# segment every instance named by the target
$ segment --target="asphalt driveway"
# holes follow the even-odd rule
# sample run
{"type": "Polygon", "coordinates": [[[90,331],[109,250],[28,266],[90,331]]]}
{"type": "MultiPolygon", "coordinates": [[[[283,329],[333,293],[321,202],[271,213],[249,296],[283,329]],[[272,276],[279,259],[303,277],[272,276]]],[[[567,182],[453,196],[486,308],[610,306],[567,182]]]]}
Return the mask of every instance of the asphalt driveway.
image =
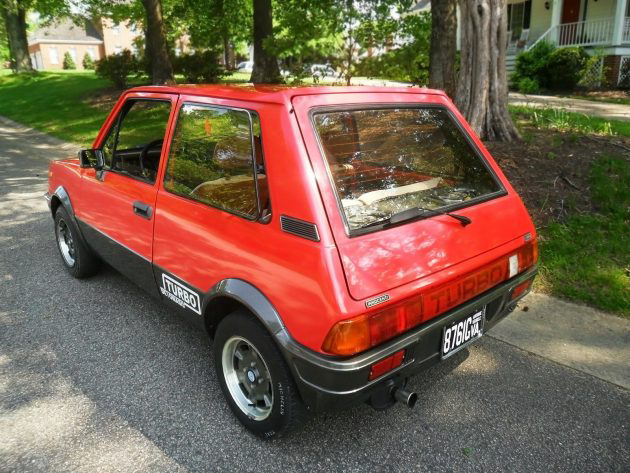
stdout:
{"type": "Polygon", "coordinates": [[[410,386],[420,394],[415,410],[398,407],[378,413],[366,406],[317,416],[291,438],[264,443],[247,434],[233,418],[222,397],[212,366],[210,341],[110,268],[86,281],[76,281],[65,273],[54,243],[52,222],[44,201],[47,159],[62,155],[59,143],[0,121],[0,471],[484,471],[630,471],[630,393],[613,384],[533,355],[486,335],[478,344],[413,380],[410,386]]]}

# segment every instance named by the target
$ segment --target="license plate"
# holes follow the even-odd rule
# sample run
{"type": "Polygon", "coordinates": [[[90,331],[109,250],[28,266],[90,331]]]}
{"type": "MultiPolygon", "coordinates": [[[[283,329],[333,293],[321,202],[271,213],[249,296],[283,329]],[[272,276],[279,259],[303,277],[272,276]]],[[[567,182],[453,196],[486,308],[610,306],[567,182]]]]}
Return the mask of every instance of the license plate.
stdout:
{"type": "Polygon", "coordinates": [[[455,353],[470,343],[482,336],[485,317],[485,306],[484,308],[460,320],[455,322],[448,326],[444,327],[441,348],[441,357],[446,358],[455,353]]]}

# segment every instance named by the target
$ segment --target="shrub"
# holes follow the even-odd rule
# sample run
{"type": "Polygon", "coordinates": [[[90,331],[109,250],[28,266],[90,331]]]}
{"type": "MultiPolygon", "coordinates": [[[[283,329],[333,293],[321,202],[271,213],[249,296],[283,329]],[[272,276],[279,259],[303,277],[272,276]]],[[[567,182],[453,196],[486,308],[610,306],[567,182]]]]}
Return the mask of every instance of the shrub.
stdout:
{"type": "Polygon", "coordinates": [[[71,70],[76,69],[76,65],[72,57],[69,52],[65,52],[64,54],[63,63],[63,69],[66,70],[71,70]]]}
{"type": "Polygon", "coordinates": [[[537,94],[540,90],[540,86],[537,80],[527,77],[523,77],[518,81],[517,86],[518,91],[524,94],[537,94]]]}
{"type": "Polygon", "coordinates": [[[95,70],[98,75],[111,81],[117,88],[122,89],[126,87],[127,83],[127,77],[131,74],[139,72],[139,63],[129,50],[125,49],[120,53],[108,56],[96,62],[95,70]]]}
{"type": "Polygon", "coordinates": [[[580,80],[588,63],[588,55],[582,47],[569,47],[556,49],[554,45],[546,42],[539,42],[531,50],[520,53],[517,57],[515,64],[515,72],[512,77],[512,83],[520,90],[522,81],[525,86],[532,86],[531,82],[523,82],[524,79],[529,79],[537,82],[540,88],[551,90],[571,90],[575,88],[580,80]]]}
{"type": "Polygon", "coordinates": [[[202,52],[196,52],[192,54],[184,54],[175,58],[173,62],[174,72],[183,75],[186,82],[191,83],[216,83],[222,77],[226,75],[226,71],[218,62],[218,57],[216,52],[212,51],[206,51],[202,52]]]}
{"type": "Polygon", "coordinates": [[[555,48],[551,43],[541,41],[535,45],[532,49],[522,52],[516,57],[515,66],[515,72],[511,79],[516,85],[521,79],[525,78],[536,79],[541,86],[545,87],[547,74],[546,70],[549,58],[555,48]]]}
{"type": "Polygon", "coordinates": [[[82,63],[84,69],[89,70],[93,70],[95,66],[94,63],[93,59],[91,57],[88,53],[86,53],[83,58],[82,63]]]}
{"type": "Polygon", "coordinates": [[[552,52],[549,58],[547,66],[548,80],[547,87],[552,90],[574,90],[581,78],[589,57],[583,48],[579,47],[559,48],[552,52]]]}

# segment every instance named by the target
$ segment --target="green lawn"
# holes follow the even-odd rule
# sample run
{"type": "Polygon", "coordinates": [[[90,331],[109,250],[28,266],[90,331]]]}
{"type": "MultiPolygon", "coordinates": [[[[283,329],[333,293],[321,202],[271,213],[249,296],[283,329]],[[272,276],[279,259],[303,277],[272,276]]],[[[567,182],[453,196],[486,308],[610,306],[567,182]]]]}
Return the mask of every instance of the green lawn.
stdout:
{"type": "Polygon", "coordinates": [[[630,121],[611,120],[599,117],[585,115],[579,113],[569,112],[563,109],[553,108],[539,108],[517,105],[508,107],[514,119],[519,120],[526,120],[536,127],[541,128],[553,129],[559,131],[581,133],[589,133],[603,135],[614,135],[630,137],[630,121]]]}
{"type": "MultiPolygon", "coordinates": [[[[0,75],[0,114],[19,122],[50,134],[66,141],[72,142],[84,147],[88,147],[96,135],[110,110],[108,106],[91,106],[87,104],[91,95],[113,87],[109,82],[96,76],[92,71],[67,71],[41,72],[31,75],[13,75],[3,69],[0,75]]],[[[237,72],[222,80],[227,83],[243,83],[249,81],[250,73],[237,72]]]]}
{"type": "Polygon", "coordinates": [[[19,122],[50,134],[64,140],[76,143],[82,146],[90,146],[110,110],[103,107],[91,107],[83,102],[90,94],[110,87],[108,82],[99,78],[92,72],[42,72],[32,75],[0,75],[0,114],[19,122]]]}
{"type": "Polygon", "coordinates": [[[540,276],[534,288],[572,300],[579,301],[604,310],[630,317],[630,160],[617,156],[605,156],[595,162],[591,175],[591,182],[593,199],[599,213],[573,216],[563,223],[554,223],[540,232],[541,242],[540,246],[541,258],[540,276]]]}

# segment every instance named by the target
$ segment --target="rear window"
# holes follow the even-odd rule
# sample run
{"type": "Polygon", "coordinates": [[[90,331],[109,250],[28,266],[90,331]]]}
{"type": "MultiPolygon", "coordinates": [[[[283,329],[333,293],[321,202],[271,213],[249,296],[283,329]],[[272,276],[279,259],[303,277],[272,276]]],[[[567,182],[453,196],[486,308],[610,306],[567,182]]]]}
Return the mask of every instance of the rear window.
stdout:
{"type": "Polygon", "coordinates": [[[364,110],[328,111],[317,112],[313,115],[314,125],[350,232],[374,226],[398,213],[417,208],[432,211],[452,209],[469,205],[489,197],[502,190],[497,180],[445,109],[435,108],[384,108],[364,110]]]}

